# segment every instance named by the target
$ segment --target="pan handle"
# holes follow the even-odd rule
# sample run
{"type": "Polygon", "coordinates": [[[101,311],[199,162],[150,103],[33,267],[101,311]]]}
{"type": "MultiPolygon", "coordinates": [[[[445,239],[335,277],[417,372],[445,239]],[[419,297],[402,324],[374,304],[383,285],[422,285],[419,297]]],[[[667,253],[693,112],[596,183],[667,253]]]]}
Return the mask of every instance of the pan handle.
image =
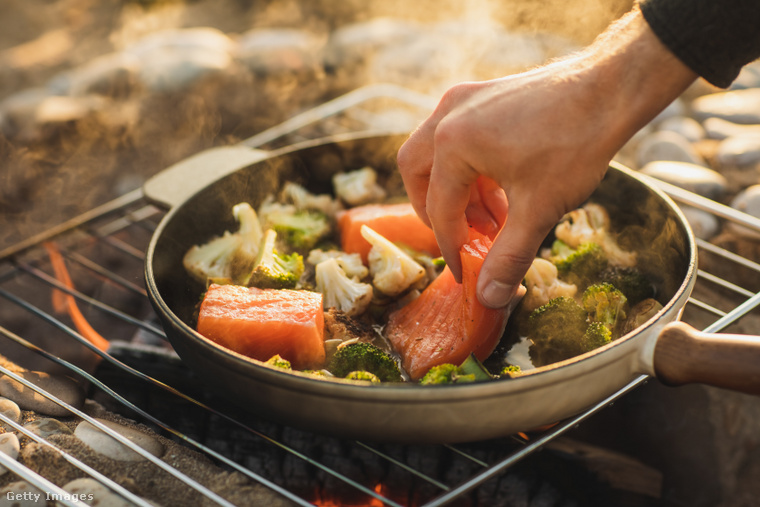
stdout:
{"type": "Polygon", "coordinates": [[[667,385],[681,385],[689,383],[700,383],[756,395],[760,395],[760,336],[709,333],[701,332],[682,322],[678,321],[666,325],[658,336],[654,352],[654,370],[658,379],[667,385]]]}
{"type": "Polygon", "coordinates": [[[169,167],[147,180],[143,186],[143,194],[151,202],[162,207],[171,208],[180,204],[200,190],[221,178],[229,174],[268,157],[269,152],[240,145],[233,145],[208,149],[185,159],[169,167]]]}

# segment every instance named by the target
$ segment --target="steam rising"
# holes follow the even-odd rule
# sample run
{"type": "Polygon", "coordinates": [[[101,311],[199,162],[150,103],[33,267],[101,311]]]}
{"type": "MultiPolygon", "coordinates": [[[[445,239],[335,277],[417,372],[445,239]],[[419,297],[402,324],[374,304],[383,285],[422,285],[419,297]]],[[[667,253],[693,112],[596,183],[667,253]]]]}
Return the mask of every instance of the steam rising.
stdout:
{"type": "Polygon", "coordinates": [[[577,0],[460,0],[382,1],[283,0],[249,3],[230,0],[164,1],[129,1],[108,4],[30,0],[9,9],[0,21],[0,154],[5,162],[0,175],[0,250],[141,185],[146,178],[177,161],[206,148],[233,143],[253,135],[323,101],[372,82],[390,82],[436,95],[456,81],[491,78],[529,68],[588,43],[611,21],[630,8],[631,1],[577,0]],[[251,30],[288,28],[308,34],[300,50],[284,49],[271,42],[263,51],[275,61],[289,61],[289,66],[267,66],[267,60],[231,51],[227,58],[207,64],[216,70],[181,88],[161,89],[142,78],[139,67],[149,56],[127,58],[129,49],[158,31],[207,26],[238,45],[251,30]],[[351,29],[366,42],[340,45],[341,37],[351,37],[351,29]],[[372,39],[369,26],[386,34],[372,39]],[[106,77],[98,81],[92,77],[99,72],[106,77]]]}

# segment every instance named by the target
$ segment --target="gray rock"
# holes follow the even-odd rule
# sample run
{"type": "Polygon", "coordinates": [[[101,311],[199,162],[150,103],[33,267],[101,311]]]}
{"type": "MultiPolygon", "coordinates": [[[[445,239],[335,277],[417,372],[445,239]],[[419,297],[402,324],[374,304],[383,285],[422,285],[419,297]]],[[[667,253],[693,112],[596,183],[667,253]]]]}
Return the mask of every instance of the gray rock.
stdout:
{"type": "Polygon", "coordinates": [[[234,49],[234,43],[221,31],[211,28],[190,28],[157,32],[146,37],[124,50],[125,54],[138,58],[140,62],[140,81],[150,90],[156,92],[176,91],[186,88],[204,76],[224,71],[229,67],[232,61],[231,53],[234,49]]]}
{"type": "Polygon", "coordinates": [[[741,124],[760,124],[760,88],[743,89],[716,93],[696,98],[691,104],[693,116],[699,121],[703,121],[708,118],[715,117],[741,124]]]}
{"type": "Polygon", "coordinates": [[[61,434],[70,435],[74,433],[70,428],[58,420],[49,418],[42,418],[24,425],[24,428],[37,435],[45,439],[54,434],[61,434]]]}
{"type": "Polygon", "coordinates": [[[703,123],[707,137],[711,139],[723,140],[730,137],[749,136],[760,135],[760,125],[742,125],[718,118],[708,118],[703,123]]]}
{"type": "Polygon", "coordinates": [[[378,17],[368,21],[345,25],[333,31],[330,36],[325,47],[324,58],[325,66],[332,69],[347,69],[356,64],[364,63],[380,49],[393,45],[405,45],[420,35],[420,29],[415,24],[402,20],[378,17]]]}
{"type": "Polygon", "coordinates": [[[753,62],[743,67],[741,71],[730,87],[731,90],[754,88],[760,88],[760,64],[753,62]]]}
{"type": "Polygon", "coordinates": [[[708,198],[718,200],[726,191],[728,183],[725,177],[712,169],[693,164],[675,161],[657,161],[649,163],[641,169],[642,173],[662,180],[708,198]]]}
{"type": "MultiPolygon", "coordinates": [[[[64,485],[62,489],[74,497],[75,496],[81,501],[90,505],[101,507],[131,507],[133,504],[120,496],[110,491],[108,488],[92,478],[81,478],[72,481],[64,485]]],[[[56,505],[62,505],[58,501],[56,505]]]]}
{"type": "Polygon", "coordinates": [[[680,208],[686,218],[696,237],[701,239],[708,240],[715,236],[720,232],[721,228],[720,220],[713,214],[687,205],[681,205],[680,208]]]}
{"type": "MultiPolygon", "coordinates": [[[[17,459],[20,451],[20,443],[17,436],[13,433],[4,433],[0,435],[0,451],[9,456],[15,461],[17,459]]],[[[5,474],[9,470],[0,464],[0,476],[5,474]]]]}
{"type": "Polygon", "coordinates": [[[80,66],[56,76],[49,82],[48,87],[57,94],[64,94],[74,96],[81,96],[93,93],[107,96],[120,97],[126,96],[134,90],[137,85],[140,67],[140,60],[136,55],[125,52],[114,52],[95,58],[80,66]]]}
{"type": "Polygon", "coordinates": [[[643,139],[638,146],[637,153],[637,159],[638,167],[643,167],[651,162],[658,161],[675,161],[688,163],[696,165],[706,166],[707,165],[688,140],[680,134],[672,131],[665,130],[656,132],[643,139]]]}
{"type": "MultiPolygon", "coordinates": [[[[74,431],[75,435],[94,451],[115,460],[122,461],[141,461],[147,459],[142,456],[88,422],[83,420],[74,431]]],[[[96,420],[127,438],[132,442],[155,456],[160,457],[163,453],[163,445],[153,437],[141,431],[116,423],[101,419],[96,420]]]]}
{"type": "MultiPolygon", "coordinates": [[[[41,414],[56,416],[66,416],[71,415],[69,410],[48,399],[9,377],[5,376],[0,379],[0,395],[9,398],[19,405],[21,409],[34,411],[41,414]]],[[[83,405],[85,397],[83,392],[79,385],[70,378],[61,376],[54,376],[43,372],[25,371],[20,376],[43,390],[79,410],[83,405]]]]}
{"type": "MultiPolygon", "coordinates": [[[[0,398],[0,413],[15,423],[20,423],[21,419],[21,411],[19,406],[13,401],[7,398],[0,398]]],[[[12,427],[8,424],[4,424],[0,420],[0,428],[2,428],[6,431],[13,431],[12,427]]]]}
{"type": "MultiPolygon", "coordinates": [[[[731,207],[749,215],[755,217],[760,218],[760,184],[747,187],[734,198],[731,203],[731,207]]],[[[730,229],[736,233],[751,239],[760,239],[760,230],[756,230],[733,222],[728,222],[730,229]]]]}
{"type": "Polygon", "coordinates": [[[321,53],[325,43],[324,38],[303,30],[293,29],[254,29],[242,35],[238,41],[237,48],[234,53],[234,57],[253,72],[264,75],[278,74],[286,72],[298,73],[313,72],[321,66],[321,53]]]}
{"type": "Polygon", "coordinates": [[[25,481],[17,481],[9,484],[0,490],[0,507],[38,507],[47,505],[46,497],[46,493],[25,481]]]}
{"type": "Polygon", "coordinates": [[[718,146],[715,157],[718,164],[723,167],[742,167],[753,166],[760,162],[760,134],[756,135],[730,137],[722,140],[718,146]]]}
{"type": "Polygon", "coordinates": [[[661,131],[671,131],[680,135],[689,142],[692,143],[699,141],[705,138],[706,136],[705,128],[698,122],[692,118],[684,116],[674,116],[665,120],[659,124],[658,129],[661,131]]]}

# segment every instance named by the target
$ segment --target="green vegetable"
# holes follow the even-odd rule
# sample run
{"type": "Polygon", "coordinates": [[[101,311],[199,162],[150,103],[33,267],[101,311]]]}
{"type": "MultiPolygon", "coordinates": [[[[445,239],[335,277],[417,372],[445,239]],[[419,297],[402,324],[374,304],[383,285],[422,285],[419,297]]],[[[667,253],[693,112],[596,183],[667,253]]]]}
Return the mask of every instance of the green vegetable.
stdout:
{"type": "Polygon", "coordinates": [[[585,287],[597,278],[600,272],[606,268],[608,264],[606,255],[598,243],[589,242],[579,245],[577,249],[572,248],[558,238],[552,245],[550,260],[557,266],[560,277],[581,287],[585,287]]]}
{"type": "Polygon", "coordinates": [[[626,296],[628,303],[632,306],[646,299],[655,297],[655,288],[651,282],[635,267],[623,267],[611,266],[599,273],[599,281],[603,283],[609,283],[619,290],[626,296]]]}
{"type": "Polygon", "coordinates": [[[274,230],[270,229],[264,233],[264,237],[250,277],[247,281],[247,285],[260,288],[279,289],[291,289],[295,288],[304,269],[303,258],[300,254],[294,253],[287,255],[280,255],[275,248],[277,234],[274,230]]]}
{"type": "Polygon", "coordinates": [[[344,377],[354,371],[366,371],[375,375],[383,382],[397,382],[402,380],[398,365],[394,358],[379,348],[367,342],[359,342],[339,347],[330,361],[326,369],[337,377],[344,377]]]}
{"type": "Polygon", "coordinates": [[[354,371],[345,376],[345,378],[350,380],[367,381],[373,383],[380,383],[381,381],[379,377],[374,374],[367,371],[362,370],[358,371],[354,371]]]}
{"type": "Polygon", "coordinates": [[[530,350],[531,358],[535,365],[543,365],[573,357],[584,352],[582,340],[588,326],[587,319],[588,313],[574,299],[564,296],[553,299],[533,311],[528,318],[528,336],[532,342],[530,350]]]}
{"type": "Polygon", "coordinates": [[[279,355],[272,356],[269,360],[267,360],[265,364],[279,368],[287,370],[291,370],[291,363],[287,360],[283,358],[279,355]]]}
{"type": "Polygon", "coordinates": [[[420,381],[420,384],[426,385],[441,384],[448,384],[469,383],[494,379],[493,377],[479,360],[471,353],[460,366],[446,363],[432,367],[420,381]]]}
{"type": "Polygon", "coordinates": [[[606,326],[612,333],[615,337],[615,332],[619,325],[625,321],[628,308],[627,299],[623,293],[607,282],[590,286],[584,291],[582,299],[584,309],[589,315],[590,322],[599,322],[606,326]]]}
{"type": "Polygon", "coordinates": [[[267,225],[273,229],[279,234],[281,239],[294,249],[303,252],[313,249],[319,241],[330,233],[331,229],[329,221],[325,214],[317,211],[309,210],[300,210],[290,213],[284,210],[273,210],[266,215],[267,225]]]}

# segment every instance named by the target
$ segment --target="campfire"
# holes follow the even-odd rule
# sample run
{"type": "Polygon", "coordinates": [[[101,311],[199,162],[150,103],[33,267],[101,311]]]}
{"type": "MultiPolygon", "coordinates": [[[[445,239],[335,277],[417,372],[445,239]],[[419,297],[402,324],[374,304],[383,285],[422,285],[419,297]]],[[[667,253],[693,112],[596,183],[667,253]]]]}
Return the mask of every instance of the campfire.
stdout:
{"type": "MultiPolygon", "coordinates": [[[[2,382],[48,378],[71,388],[64,397],[84,413],[49,413],[54,402],[36,408],[0,389],[18,409],[18,417],[3,416],[0,422],[15,438],[0,439],[0,449],[18,465],[0,477],[4,495],[45,494],[36,477],[51,481],[50,495],[117,494],[137,504],[185,505],[209,503],[340,506],[425,505],[439,501],[459,505],[499,505],[551,496],[584,505],[623,502],[640,506],[659,498],[696,506],[701,501],[729,504],[756,497],[758,464],[751,450],[757,438],[756,399],[699,386],[669,389],[650,382],[584,417],[578,429],[561,423],[501,439],[458,446],[403,445],[359,442],[317,435],[255,417],[221,400],[172,351],[144,294],[143,259],[151,234],[165,212],[144,200],[140,188],[151,176],[206,149],[250,142],[268,150],[328,135],[376,128],[412,129],[447,86],[463,79],[485,79],[524,70],[582,46],[631,3],[613,2],[600,9],[587,1],[557,2],[537,12],[529,2],[423,2],[414,12],[403,2],[267,2],[255,4],[202,1],[130,1],[111,8],[80,2],[13,2],[0,26],[0,153],[5,161],[0,192],[0,338],[3,342],[2,382]],[[176,477],[146,457],[136,462],[111,458],[92,448],[88,435],[109,435],[103,420],[140,442],[140,449],[191,478],[176,477]],[[308,115],[309,111],[372,83],[393,83],[368,101],[340,101],[333,112],[308,115]],[[100,478],[63,458],[72,456],[114,481],[105,492],[86,481],[100,478]],[[269,130],[297,117],[294,128],[269,130]]],[[[751,224],[737,224],[732,214],[756,210],[757,136],[760,112],[731,110],[719,92],[700,82],[633,139],[616,157],[628,166],[703,196],[680,204],[700,240],[700,278],[683,320],[705,328],[760,290],[760,248],[751,224]]],[[[760,83],[754,66],[741,76],[730,100],[749,103],[760,83]]],[[[752,313],[729,325],[730,332],[755,333],[757,316],[752,313]]]]}

